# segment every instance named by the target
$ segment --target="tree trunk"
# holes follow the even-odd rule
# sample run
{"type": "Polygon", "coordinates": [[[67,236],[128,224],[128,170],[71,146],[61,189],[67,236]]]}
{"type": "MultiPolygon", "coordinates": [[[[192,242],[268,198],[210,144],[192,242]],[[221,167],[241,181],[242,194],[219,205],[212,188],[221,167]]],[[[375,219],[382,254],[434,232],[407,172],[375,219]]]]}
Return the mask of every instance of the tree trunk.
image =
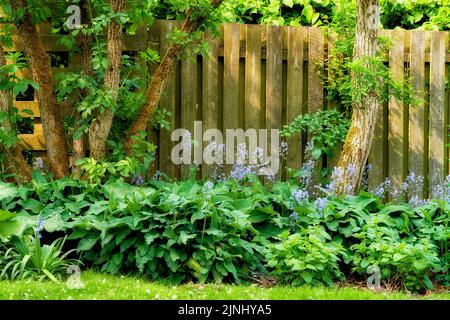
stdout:
{"type": "MultiPolygon", "coordinates": [[[[352,123],[343,148],[338,165],[339,172],[343,174],[334,174],[332,178],[337,188],[337,193],[342,193],[347,192],[354,195],[359,189],[363,173],[373,140],[377,112],[380,107],[380,104],[374,92],[367,92],[361,103],[353,102],[353,108],[352,123]]],[[[379,10],[374,10],[377,12],[369,12],[373,6],[379,6],[379,0],[357,0],[357,18],[354,56],[354,60],[362,59],[375,56],[377,49],[377,25],[373,25],[374,19],[373,15],[369,20],[369,14],[379,14],[379,10]]],[[[358,80],[356,76],[352,75],[352,81],[357,82],[358,80]]]]}
{"type": "Polygon", "coordinates": [[[14,11],[25,10],[25,13],[22,19],[16,23],[18,36],[19,41],[28,59],[33,79],[40,87],[37,91],[37,96],[39,103],[40,115],[47,147],[47,154],[52,172],[54,173],[56,178],[61,178],[69,174],[69,161],[66,143],[66,136],[64,132],[63,122],[54,92],[54,85],[50,59],[44,48],[44,46],[35,26],[33,25],[30,13],[27,10],[27,4],[25,0],[9,0],[14,11]]]}
{"type": "MultiPolygon", "coordinates": [[[[174,68],[178,62],[185,48],[186,47],[176,44],[172,44],[168,49],[165,55],[157,69],[153,75],[147,90],[147,104],[141,107],[139,114],[135,121],[132,124],[128,132],[125,144],[125,149],[130,156],[135,140],[131,137],[138,136],[140,132],[145,132],[147,129],[148,123],[159,103],[161,95],[165,88],[168,77],[170,73],[174,68]]],[[[196,31],[207,17],[196,18],[196,20],[192,19],[191,13],[189,11],[182,26],[181,31],[187,34],[191,34],[196,31]]],[[[211,4],[216,9],[224,0],[213,0],[211,4]]]]}
{"type": "MultiPolygon", "coordinates": [[[[107,41],[109,66],[106,72],[104,85],[105,89],[111,91],[113,94],[113,103],[117,101],[117,99],[120,83],[120,72],[122,52],[123,40],[122,25],[113,19],[108,26],[107,41]]],[[[91,157],[97,160],[101,160],[106,157],[107,149],[107,140],[111,129],[114,116],[114,113],[112,109],[106,109],[103,113],[99,113],[91,125],[89,131],[89,144],[91,157]]],[[[110,4],[114,12],[124,12],[125,8],[125,0],[110,0],[110,4]]]]}
{"type": "MultiPolygon", "coordinates": [[[[91,77],[93,76],[92,53],[92,37],[81,32],[80,32],[78,36],[78,40],[80,48],[80,53],[81,67],[85,75],[91,77]]],[[[76,161],[85,157],[85,136],[83,135],[78,139],[73,139],[73,163],[75,164],[76,161]]],[[[84,25],[91,25],[91,18],[89,14],[88,5],[87,0],[81,0],[79,4],[81,11],[81,23],[84,25]]],[[[80,170],[77,166],[73,165],[73,173],[77,179],[80,175],[80,170]]],[[[77,111],[75,115],[76,118],[75,131],[79,130],[79,124],[77,123],[81,117],[77,111]]],[[[87,96],[86,90],[82,90],[81,95],[81,99],[87,96]]]]}
{"type": "MultiPolygon", "coordinates": [[[[5,146],[0,144],[0,152],[4,154],[7,165],[11,167],[15,179],[17,183],[31,180],[31,171],[30,167],[26,162],[20,146],[16,144],[8,148],[5,146]]],[[[11,108],[13,104],[13,96],[11,88],[6,90],[0,90],[0,112],[11,116],[11,108]]],[[[3,132],[13,134],[18,134],[16,129],[7,117],[0,125],[0,128],[3,132]]],[[[6,64],[4,53],[0,46],[0,67],[5,66],[6,64]]]]}

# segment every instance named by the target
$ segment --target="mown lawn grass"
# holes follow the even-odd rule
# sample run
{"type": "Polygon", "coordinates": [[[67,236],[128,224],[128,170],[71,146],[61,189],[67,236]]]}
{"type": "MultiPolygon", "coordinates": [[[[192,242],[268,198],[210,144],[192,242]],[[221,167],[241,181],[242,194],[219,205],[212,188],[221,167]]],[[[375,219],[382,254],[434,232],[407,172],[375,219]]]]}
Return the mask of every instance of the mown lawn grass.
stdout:
{"type": "Polygon", "coordinates": [[[268,288],[264,288],[254,285],[225,285],[209,284],[205,285],[193,284],[174,286],[156,282],[150,282],[142,278],[134,277],[114,276],[88,271],[80,276],[84,287],[80,289],[70,289],[66,283],[23,281],[0,281],[0,300],[7,300],[11,299],[18,300],[65,300],[69,299],[80,300],[200,300],[362,300],[380,300],[393,299],[397,300],[418,299],[450,299],[450,293],[435,293],[424,296],[414,295],[401,292],[374,292],[370,290],[348,287],[343,288],[313,287],[299,287],[279,286],[268,288]]]}

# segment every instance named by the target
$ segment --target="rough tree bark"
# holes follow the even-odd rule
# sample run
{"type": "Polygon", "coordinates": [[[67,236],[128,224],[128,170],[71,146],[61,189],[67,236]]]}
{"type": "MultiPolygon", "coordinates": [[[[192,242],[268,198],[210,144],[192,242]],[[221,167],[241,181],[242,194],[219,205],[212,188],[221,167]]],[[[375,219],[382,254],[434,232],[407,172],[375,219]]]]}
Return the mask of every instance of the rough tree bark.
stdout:
{"type": "MultiPolygon", "coordinates": [[[[147,103],[141,107],[139,114],[135,121],[132,124],[128,132],[125,144],[126,153],[131,154],[132,147],[135,141],[131,138],[134,136],[138,136],[140,132],[145,132],[147,129],[148,123],[156,108],[160,100],[162,92],[164,91],[168,77],[171,71],[176,65],[182,54],[186,46],[176,44],[172,44],[168,49],[159,66],[153,75],[147,90],[147,103]]],[[[180,31],[190,34],[198,30],[198,29],[206,17],[197,17],[197,19],[193,19],[191,12],[188,12],[185,20],[180,31]]],[[[217,8],[224,0],[213,0],[211,4],[213,8],[217,8]]]]}
{"type": "MultiPolygon", "coordinates": [[[[6,162],[12,172],[17,183],[31,180],[31,170],[22,153],[22,148],[16,144],[9,148],[0,144],[0,152],[4,154],[6,162]]],[[[12,89],[0,90],[0,112],[9,115],[11,114],[11,109],[13,102],[13,98],[12,89]]],[[[17,131],[8,117],[0,125],[0,129],[5,132],[9,132],[12,134],[17,134],[17,131]]],[[[6,62],[4,52],[0,46],[0,67],[5,66],[6,62]]]]}
{"type": "Polygon", "coordinates": [[[22,10],[26,13],[16,24],[19,42],[25,53],[28,59],[33,79],[40,87],[37,91],[37,96],[39,103],[40,115],[47,147],[47,155],[50,163],[50,167],[56,178],[61,178],[69,174],[69,161],[66,143],[66,136],[64,132],[63,122],[54,92],[54,86],[50,59],[44,48],[43,43],[32,20],[31,16],[27,9],[27,2],[24,0],[10,0],[11,7],[17,12],[22,10]]]}
{"type": "MultiPolygon", "coordinates": [[[[338,165],[343,175],[336,175],[333,177],[338,193],[343,193],[344,190],[353,194],[359,190],[363,173],[373,140],[377,112],[380,107],[380,104],[375,93],[371,92],[367,92],[361,103],[353,102],[353,108],[352,123],[343,148],[338,165]]],[[[374,17],[373,14],[379,15],[379,10],[369,10],[379,5],[379,0],[357,0],[357,15],[354,60],[375,56],[377,51],[377,26],[372,25],[374,21],[378,21],[378,17],[374,17]]],[[[352,82],[358,81],[357,77],[353,76],[352,82]]]]}
{"type": "MultiPolygon", "coordinates": [[[[104,87],[113,93],[113,102],[118,100],[117,99],[120,83],[120,72],[123,40],[122,25],[113,19],[108,26],[107,38],[107,42],[109,66],[105,73],[104,87]]],[[[97,160],[101,160],[105,158],[107,153],[107,139],[111,129],[114,116],[114,112],[110,109],[106,109],[103,113],[99,113],[89,128],[89,140],[90,156],[97,160]]],[[[114,12],[124,12],[125,8],[125,0],[110,0],[110,4],[114,12]]]]}
{"type": "MultiPolygon", "coordinates": [[[[92,37],[81,32],[78,35],[78,41],[80,48],[80,57],[81,67],[85,75],[91,77],[93,76],[92,53],[92,37]]],[[[83,135],[78,139],[73,139],[73,163],[77,162],[75,161],[85,157],[85,136],[83,135]]],[[[79,4],[81,11],[81,21],[82,25],[91,25],[91,19],[89,13],[87,0],[81,0],[79,4]]],[[[73,173],[75,177],[79,177],[80,173],[80,169],[74,165],[73,168],[73,173]]],[[[81,99],[87,96],[86,90],[81,90],[81,99]]],[[[80,119],[80,115],[77,111],[75,115],[77,121],[80,119]]],[[[74,128],[76,132],[79,128],[79,125],[77,123],[74,128]]]]}

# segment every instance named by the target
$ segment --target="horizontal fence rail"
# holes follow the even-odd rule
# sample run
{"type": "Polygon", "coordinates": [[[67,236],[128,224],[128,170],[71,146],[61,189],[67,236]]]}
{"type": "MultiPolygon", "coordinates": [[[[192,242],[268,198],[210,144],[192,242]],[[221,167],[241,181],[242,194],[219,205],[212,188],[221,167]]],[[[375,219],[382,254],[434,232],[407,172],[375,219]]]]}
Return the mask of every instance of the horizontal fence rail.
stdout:
{"type": "MultiPolygon", "coordinates": [[[[159,106],[172,113],[171,128],[184,128],[194,132],[194,121],[202,121],[202,131],[215,127],[220,130],[231,129],[280,129],[299,115],[333,108],[334,102],[328,101],[317,68],[323,68],[330,54],[333,42],[323,29],[304,27],[287,27],[234,24],[223,24],[220,29],[220,37],[214,38],[208,34],[203,35],[210,47],[210,53],[208,57],[186,54],[170,76],[159,106]]],[[[433,31],[380,30],[383,35],[391,39],[392,45],[386,57],[386,61],[395,79],[410,81],[420,102],[419,106],[413,107],[393,98],[380,109],[369,162],[373,167],[368,181],[371,187],[379,185],[389,176],[394,186],[400,186],[407,175],[411,172],[425,177],[425,192],[432,189],[437,180],[433,178],[438,171],[440,180],[449,173],[449,150],[447,146],[450,92],[448,84],[450,77],[449,33],[433,31]]],[[[171,21],[158,21],[148,29],[143,28],[134,35],[125,35],[124,51],[141,51],[151,48],[158,50],[162,57],[169,46],[167,36],[179,23],[171,21]]],[[[150,131],[149,139],[159,146],[154,168],[177,179],[187,175],[188,167],[174,165],[171,160],[171,153],[175,143],[170,141],[171,135],[169,130],[150,131]]],[[[22,142],[29,150],[45,152],[45,141],[39,117],[38,101],[16,101],[15,105],[19,110],[32,109],[35,122],[33,134],[21,134],[22,142]]],[[[289,151],[284,166],[292,168],[301,168],[307,136],[298,135],[287,140],[289,151]]],[[[59,43],[60,35],[53,35],[44,25],[40,31],[48,52],[67,52],[59,43]]],[[[68,67],[54,70],[60,72],[79,68],[79,54],[72,51],[68,67]]],[[[210,166],[202,165],[199,173],[205,177],[210,173],[210,166]]],[[[323,162],[331,167],[336,163],[336,159],[328,159],[323,162]]],[[[30,77],[26,70],[19,76],[30,77]]],[[[72,109],[69,105],[63,107],[66,111],[72,109]]],[[[11,50],[21,50],[17,46],[11,50]]],[[[154,67],[149,69],[150,75],[154,67]]]]}

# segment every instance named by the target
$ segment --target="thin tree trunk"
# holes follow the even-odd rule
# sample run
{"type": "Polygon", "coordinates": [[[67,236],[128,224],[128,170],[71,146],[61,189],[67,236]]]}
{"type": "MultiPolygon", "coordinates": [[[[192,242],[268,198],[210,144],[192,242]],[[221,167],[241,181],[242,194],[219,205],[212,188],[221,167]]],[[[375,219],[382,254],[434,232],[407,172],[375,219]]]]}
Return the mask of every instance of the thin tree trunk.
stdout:
{"type": "MultiPolygon", "coordinates": [[[[80,53],[81,67],[85,75],[91,77],[93,76],[92,53],[92,37],[81,32],[80,32],[78,36],[78,40],[80,48],[80,53]]],[[[73,139],[73,163],[75,164],[76,161],[85,157],[85,136],[84,134],[78,139],[73,139]]],[[[88,4],[87,0],[81,0],[79,4],[81,11],[81,23],[84,25],[91,25],[91,18],[89,13],[88,4]]],[[[73,165],[73,173],[76,177],[80,177],[80,170],[77,166],[73,165]]],[[[81,90],[81,98],[85,98],[87,94],[86,90],[81,90]]],[[[77,122],[81,118],[79,113],[77,111],[75,115],[77,122]]],[[[75,127],[75,131],[79,130],[79,125],[76,121],[75,127]]]]}
{"type": "MultiPolygon", "coordinates": [[[[345,142],[338,165],[342,175],[334,175],[333,177],[338,193],[348,192],[352,194],[358,191],[361,183],[364,168],[369,154],[373,139],[377,112],[380,107],[380,104],[374,92],[367,92],[361,103],[353,102],[353,107],[352,124],[345,142]]],[[[375,14],[375,12],[370,12],[371,6],[379,6],[379,0],[357,0],[357,19],[354,56],[354,60],[375,56],[377,48],[377,30],[378,26],[371,25],[374,21],[373,16],[369,18],[369,14],[375,14]]],[[[353,75],[353,83],[359,80],[353,75]]],[[[378,14],[380,10],[375,10],[378,14]]]]}
{"type": "MultiPolygon", "coordinates": [[[[11,167],[15,179],[17,183],[31,180],[31,170],[24,157],[20,146],[16,144],[8,148],[4,145],[0,145],[0,150],[5,156],[7,165],[11,167]]],[[[13,102],[13,96],[11,88],[6,90],[0,90],[0,112],[11,116],[11,109],[13,102]]],[[[0,128],[3,132],[11,134],[17,134],[17,130],[13,125],[8,117],[0,124],[0,128]]],[[[0,67],[5,66],[6,62],[4,52],[0,46],[0,67]]]]}
{"type": "MultiPolygon", "coordinates": [[[[186,47],[176,44],[172,44],[168,49],[158,68],[153,75],[147,90],[147,104],[143,105],[141,108],[138,116],[131,126],[128,132],[125,144],[125,148],[128,154],[131,154],[132,147],[135,141],[132,137],[134,136],[138,136],[140,132],[144,132],[147,130],[148,122],[156,109],[161,97],[162,92],[164,91],[169,74],[173,70],[181,56],[185,48],[186,47]]],[[[190,34],[198,30],[202,23],[207,17],[203,17],[193,20],[191,13],[188,13],[180,31],[190,34]]],[[[224,0],[213,0],[211,4],[216,9],[224,0]]]]}
{"type": "MultiPolygon", "coordinates": [[[[113,19],[108,26],[107,41],[109,66],[106,72],[104,86],[107,90],[111,91],[113,95],[113,103],[117,102],[117,98],[120,84],[120,72],[122,52],[123,40],[122,25],[113,19]]],[[[97,117],[93,122],[89,130],[89,144],[91,157],[97,160],[101,160],[105,158],[107,153],[107,140],[111,129],[114,116],[114,113],[112,109],[107,109],[102,113],[98,114],[97,117]]],[[[125,8],[125,0],[110,0],[110,4],[114,12],[124,12],[125,8]]]]}
{"type": "Polygon", "coordinates": [[[27,10],[27,2],[24,0],[9,0],[14,11],[25,10],[25,14],[16,24],[19,41],[28,59],[33,79],[40,87],[37,91],[37,96],[39,103],[40,115],[47,147],[47,155],[50,163],[51,169],[57,179],[69,175],[69,161],[66,143],[66,138],[59,106],[58,106],[54,92],[54,85],[50,59],[44,48],[44,46],[35,26],[33,25],[30,13],[27,10]]]}

